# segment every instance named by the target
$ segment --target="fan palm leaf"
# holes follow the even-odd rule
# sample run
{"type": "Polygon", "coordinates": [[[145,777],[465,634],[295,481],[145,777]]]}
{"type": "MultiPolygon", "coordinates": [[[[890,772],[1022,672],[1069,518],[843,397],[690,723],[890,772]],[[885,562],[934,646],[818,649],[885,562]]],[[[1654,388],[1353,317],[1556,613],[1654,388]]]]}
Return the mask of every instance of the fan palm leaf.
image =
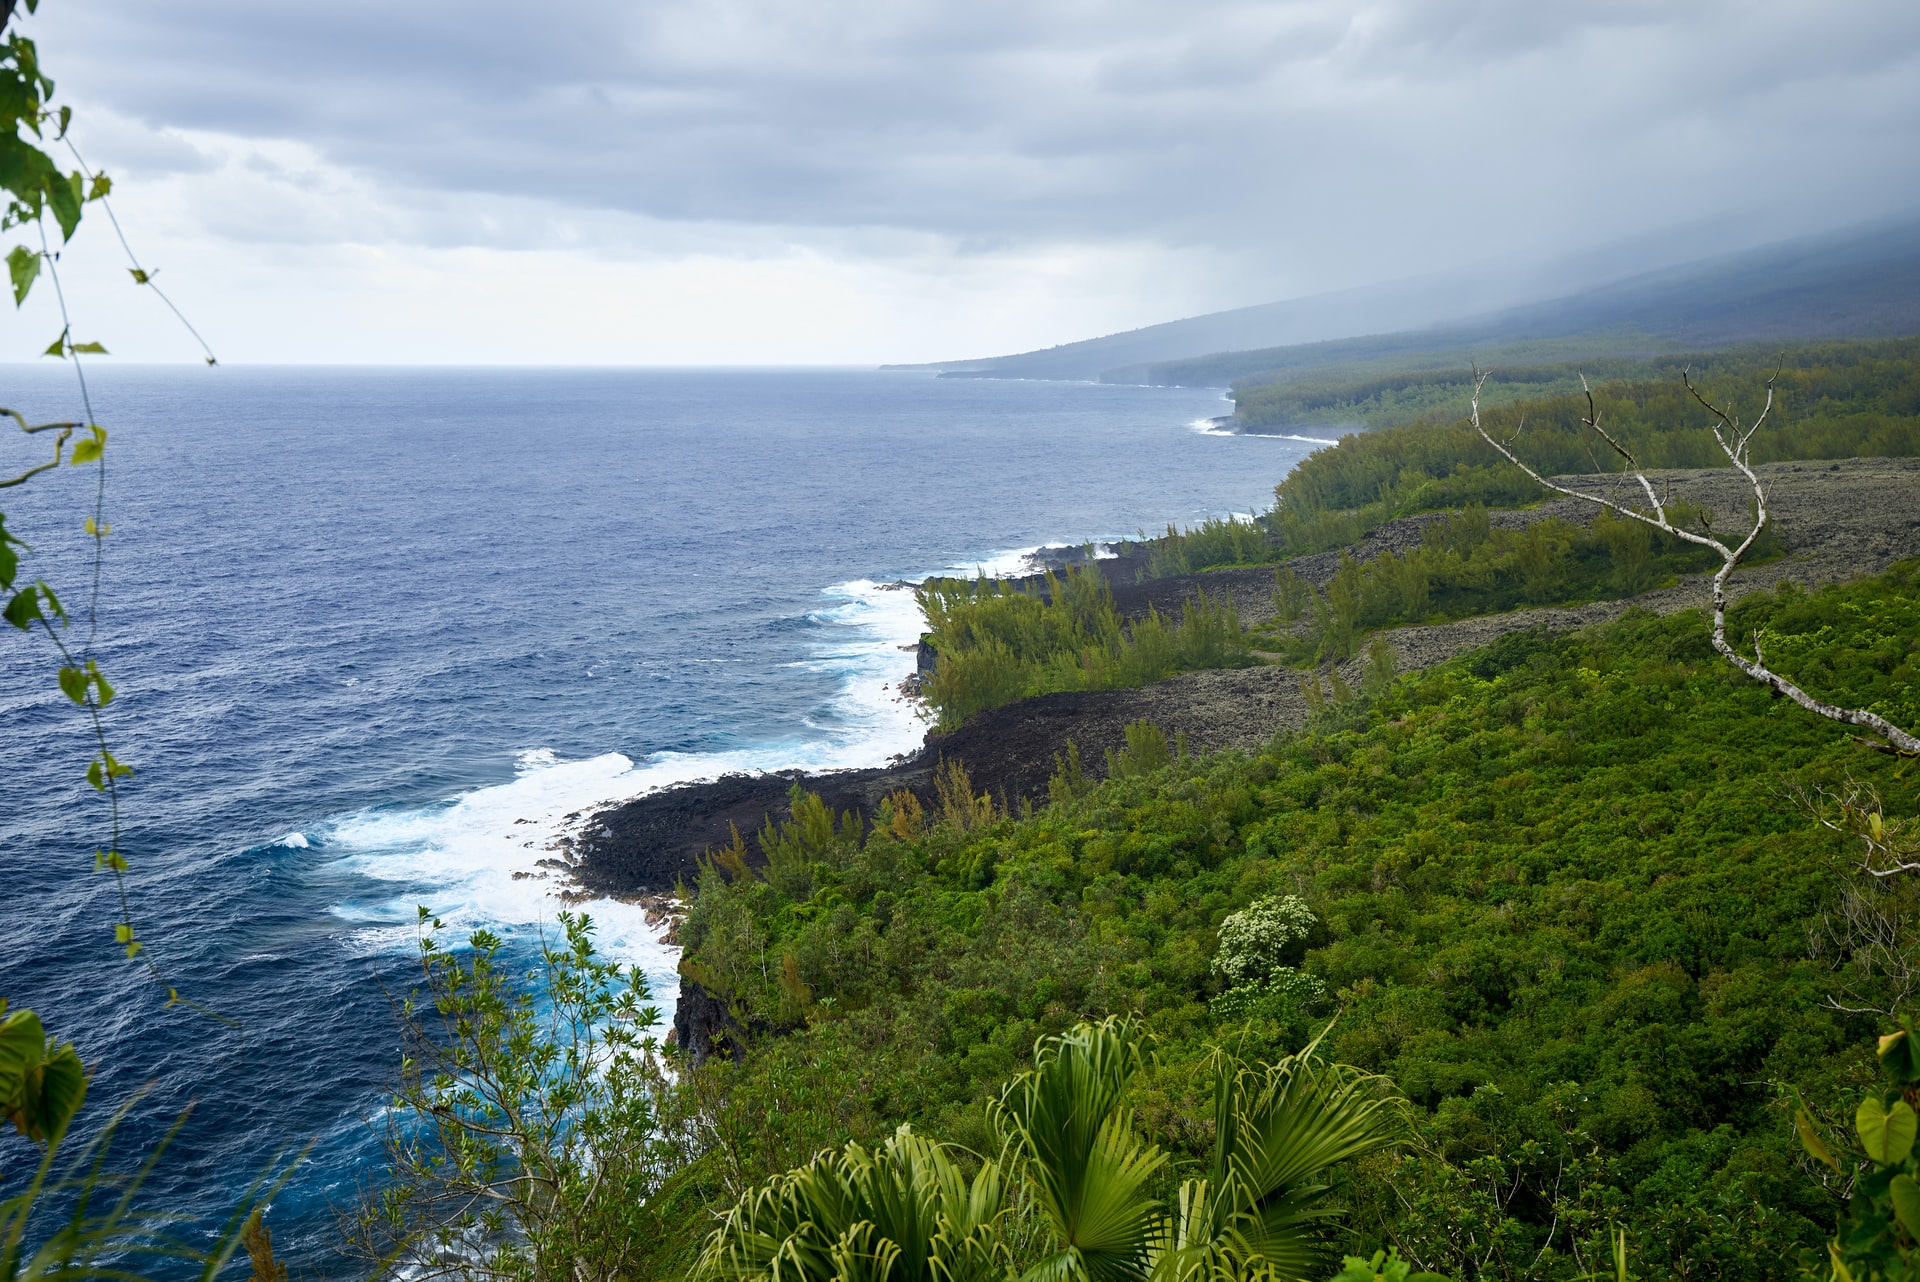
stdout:
{"type": "Polygon", "coordinates": [[[1151,1181],[1167,1157],[1135,1136],[1132,1111],[1121,1106],[1125,1091],[1144,1061],[1140,1041],[1129,1024],[1111,1019],[1099,1024],[1085,1024],[1037,1046],[1034,1068],[1016,1078],[993,1108],[991,1117],[1004,1142],[1019,1156],[1035,1203],[1052,1230],[1058,1249],[1026,1274],[1030,1282],[1072,1278],[1111,1282],[1144,1277],[1149,1266],[1149,1247],[1160,1227],[1159,1204],[1150,1191],[1151,1181]]]}
{"type": "Polygon", "coordinates": [[[1320,1277],[1332,1260],[1322,1235],[1325,1222],[1340,1212],[1329,1200],[1325,1173],[1340,1163],[1389,1148],[1405,1137],[1405,1121],[1397,1100],[1383,1089],[1383,1079],[1319,1060],[1317,1042],[1273,1064],[1250,1068],[1224,1049],[1214,1052],[1216,1137],[1208,1177],[1183,1183],[1179,1207],[1156,1257],[1156,1274],[1171,1279],[1262,1276],[1288,1280],[1320,1277]]]}
{"type": "Polygon", "coordinates": [[[742,1197],[707,1241],[697,1270],[700,1277],[798,1282],[984,1282],[1005,1277],[1004,1249],[998,1229],[1004,1202],[999,1167],[990,1161],[969,1181],[942,1147],[903,1128],[873,1151],[856,1144],[828,1153],[742,1197]]]}

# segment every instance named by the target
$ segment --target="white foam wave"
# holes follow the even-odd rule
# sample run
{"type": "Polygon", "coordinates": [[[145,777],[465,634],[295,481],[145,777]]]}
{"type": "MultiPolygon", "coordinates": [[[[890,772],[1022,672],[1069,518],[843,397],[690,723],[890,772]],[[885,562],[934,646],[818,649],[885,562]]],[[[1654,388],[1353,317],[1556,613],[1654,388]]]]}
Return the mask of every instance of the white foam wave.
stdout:
{"type": "Polygon", "coordinates": [[[647,790],[650,772],[617,753],[568,762],[545,749],[520,754],[514,780],[469,791],[445,803],[410,809],[372,809],[341,818],[328,826],[322,840],[335,868],[393,888],[391,893],[335,904],[334,914],[353,925],[343,941],[354,953],[385,953],[412,949],[416,905],[424,905],[458,932],[482,927],[550,927],[558,912],[570,906],[593,916],[601,948],[607,955],[642,968],[668,1017],[677,988],[677,953],[647,921],[644,906],[605,899],[570,904],[561,896],[574,889],[567,868],[567,844],[598,806],[647,790]]]}
{"type": "MultiPolygon", "coordinates": [[[[664,752],[637,763],[618,753],[567,761],[545,747],[517,754],[514,779],[424,807],[368,810],[337,819],[318,834],[333,866],[393,890],[333,906],[335,915],[351,925],[342,942],[355,953],[388,953],[412,948],[416,906],[423,904],[458,931],[481,927],[530,927],[551,922],[578,892],[568,870],[570,847],[601,809],[669,786],[734,773],[800,768],[818,770],[872,766],[919,748],[926,724],[898,687],[913,669],[922,616],[909,586],[861,579],[828,587],[823,606],[809,616],[825,633],[799,664],[841,677],[841,690],[824,716],[788,739],[717,753],[664,752]]],[[[677,990],[677,950],[663,941],[642,905],[600,898],[570,905],[593,916],[603,952],[646,971],[657,999],[669,1013],[677,990]]]]}
{"type": "Polygon", "coordinates": [[[283,847],[297,849],[303,849],[308,848],[310,843],[304,834],[296,831],[287,834],[281,837],[276,844],[283,847]]]}
{"type": "Polygon", "coordinates": [[[997,553],[964,563],[957,562],[940,571],[940,575],[970,578],[1004,578],[1024,576],[1035,572],[1039,563],[1038,555],[1042,550],[1043,544],[1026,547],[997,553]]]}
{"type": "Polygon", "coordinates": [[[1337,439],[1295,434],[1264,432],[1243,432],[1222,425],[1227,419],[1204,418],[1191,421],[1188,425],[1193,432],[1201,435],[1247,439],[1283,440],[1321,445],[1338,445],[1337,439]]]}
{"type": "MultiPolygon", "coordinates": [[[[797,664],[839,678],[839,692],[828,708],[789,737],[731,751],[708,753],[661,752],[638,764],[618,752],[570,761],[543,747],[518,754],[513,780],[471,790],[443,802],[410,809],[366,809],[311,831],[334,867],[390,889],[334,906],[345,948],[360,954],[403,952],[413,948],[416,906],[423,904],[457,930],[547,926],[569,905],[592,915],[603,952],[644,970],[668,1019],[678,987],[678,949],[664,942],[643,905],[609,900],[569,901],[579,893],[568,872],[570,845],[603,808],[667,787],[732,773],[869,767],[919,749],[926,728],[917,704],[899,688],[916,665],[915,647],[924,623],[910,583],[859,579],[829,586],[810,618],[822,631],[797,664]]],[[[948,568],[942,573],[1012,575],[1034,572],[1038,546],[1007,551],[948,568]]],[[[1116,556],[1110,540],[1094,543],[1096,557],[1116,556]]],[[[307,836],[294,832],[280,844],[306,847],[307,836]]]]}

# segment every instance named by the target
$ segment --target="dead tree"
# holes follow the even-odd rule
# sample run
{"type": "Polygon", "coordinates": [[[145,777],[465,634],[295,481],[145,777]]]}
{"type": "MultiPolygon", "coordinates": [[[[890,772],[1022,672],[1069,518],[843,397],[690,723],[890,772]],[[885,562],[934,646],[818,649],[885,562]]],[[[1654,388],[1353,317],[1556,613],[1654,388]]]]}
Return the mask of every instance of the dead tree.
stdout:
{"type": "Polygon", "coordinates": [[[1670,520],[1668,507],[1634,455],[1603,426],[1590,388],[1582,375],[1589,410],[1581,423],[1617,454],[1647,500],[1647,507],[1633,506],[1605,495],[1581,490],[1549,480],[1519,458],[1508,443],[1499,442],[1482,426],[1479,395],[1489,375],[1475,367],[1471,408],[1471,424],[1494,449],[1544,488],[1594,505],[1717,553],[1723,563],[1712,579],[1712,646],[1740,671],[1819,716],[1875,733],[1880,738],[1861,738],[1867,746],[1905,756],[1920,756],[1920,738],[1870,710],[1844,708],[1815,699],[1792,681],[1767,667],[1758,634],[1753,637],[1753,657],[1741,653],[1726,638],[1727,582],[1770,519],[1765,489],[1750,463],[1750,442],[1772,410],[1778,371],[1767,381],[1765,406],[1751,424],[1742,428],[1730,412],[1710,403],[1692,382],[1689,370],[1682,377],[1695,400],[1711,415],[1710,425],[1719,446],[1752,488],[1755,524],[1742,540],[1732,545],[1710,532],[1685,529],[1670,520]]]}
{"type": "Polygon", "coordinates": [[[1920,881],[1910,875],[1920,871],[1920,820],[1887,818],[1879,795],[1872,785],[1850,780],[1835,790],[1794,784],[1789,790],[1801,809],[1830,831],[1857,841],[1856,854],[1843,874],[1840,898],[1809,928],[1809,955],[1832,968],[1838,988],[1825,999],[1830,1007],[1846,1013],[1871,1013],[1896,1020],[1920,994],[1920,881]]]}

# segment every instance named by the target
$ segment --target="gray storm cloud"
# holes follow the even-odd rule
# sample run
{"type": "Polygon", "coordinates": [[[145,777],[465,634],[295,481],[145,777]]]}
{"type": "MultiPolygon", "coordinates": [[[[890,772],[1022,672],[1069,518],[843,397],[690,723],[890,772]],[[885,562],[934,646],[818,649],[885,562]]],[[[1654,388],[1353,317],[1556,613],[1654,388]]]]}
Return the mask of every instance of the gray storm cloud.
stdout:
{"type": "Polygon", "coordinates": [[[1539,3],[1535,0],[1432,0],[1402,3],[1007,3],[1002,0],[651,0],[647,3],[351,0],[324,6],[239,0],[51,0],[34,24],[72,95],[156,127],[298,141],[392,189],[501,195],[667,220],[932,234],[988,249],[1029,242],[1139,242],[1210,250],[1321,288],[1526,248],[1549,253],[1699,220],[1721,220],[1732,239],[1836,225],[1920,204],[1912,147],[1920,125],[1920,7],[1896,2],[1539,3]]]}

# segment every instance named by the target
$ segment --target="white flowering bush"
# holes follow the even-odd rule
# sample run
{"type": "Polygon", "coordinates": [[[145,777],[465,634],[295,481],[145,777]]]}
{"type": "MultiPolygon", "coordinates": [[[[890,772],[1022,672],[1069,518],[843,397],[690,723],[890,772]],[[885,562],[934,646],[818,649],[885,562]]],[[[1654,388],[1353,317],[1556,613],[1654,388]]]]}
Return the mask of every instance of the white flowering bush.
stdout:
{"type": "Polygon", "coordinates": [[[1255,1019],[1291,1026],[1313,1013],[1327,998],[1324,982],[1283,963],[1289,952],[1308,937],[1318,920],[1298,895],[1269,896],[1226,918],[1220,928],[1213,970],[1231,986],[1210,1002],[1215,1018],[1234,1023],[1255,1019]]]}
{"type": "Polygon", "coordinates": [[[1306,939],[1318,920],[1302,899],[1292,894],[1263,898],[1242,911],[1227,916],[1220,928],[1212,970],[1234,987],[1264,980],[1287,968],[1282,961],[1290,947],[1306,939]]]}
{"type": "Polygon", "coordinates": [[[1288,968],[1282,968],[1271,977],[1233,988],[1213,999],[1209,1006],[1217,1019],[1232,1023],[1258,1019],[1280,1024],[1288,1024],[1311,1015],[1324,1003],[1327,995],[1325,983],[1316,977],[1288,968]]]}

